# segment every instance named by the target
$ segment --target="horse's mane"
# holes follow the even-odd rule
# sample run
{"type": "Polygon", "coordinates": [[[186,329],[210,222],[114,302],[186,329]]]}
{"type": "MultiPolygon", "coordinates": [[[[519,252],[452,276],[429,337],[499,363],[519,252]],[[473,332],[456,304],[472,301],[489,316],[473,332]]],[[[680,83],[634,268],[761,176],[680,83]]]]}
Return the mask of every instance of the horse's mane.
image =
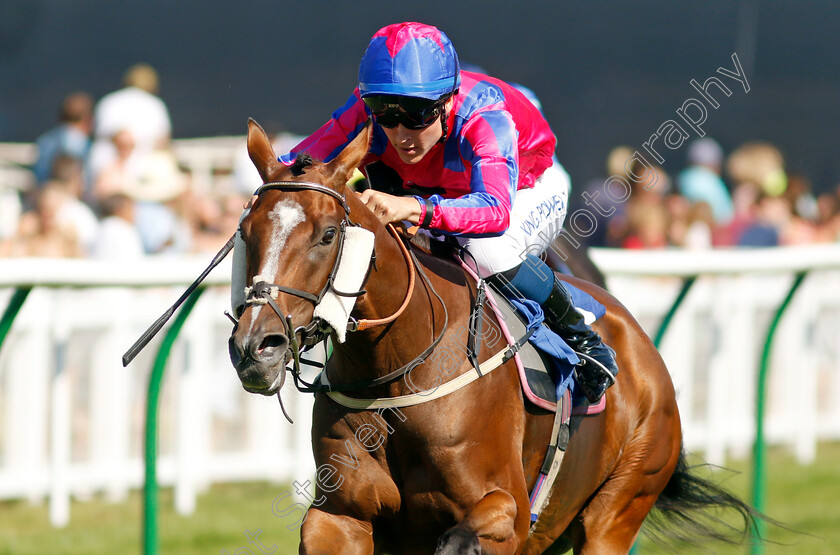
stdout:
{"type": "Polygon", "coordinates": [[[303,174],[306,170],[306,168],[314,164],[316,162],[311,155],[307,153],[299,153],[290,168],[291,171],[294,176],[299,176],[303,174]]]}

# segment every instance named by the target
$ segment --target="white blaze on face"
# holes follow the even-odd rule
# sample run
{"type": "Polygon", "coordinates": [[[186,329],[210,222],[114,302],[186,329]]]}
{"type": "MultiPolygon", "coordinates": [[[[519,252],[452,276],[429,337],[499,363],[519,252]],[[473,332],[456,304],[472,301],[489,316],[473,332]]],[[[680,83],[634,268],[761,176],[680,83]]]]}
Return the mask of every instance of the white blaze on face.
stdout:
{"type": "MultiPolygon", "coordinates": [[[[304,211],[298,203],[289,199],[285,199],[275,205],[269,214],[269,219],[273,222],[271,238],[263,265],[258,274],[270,279],[274,282],[279,268],[279,258],[288,238],[293,230],[305,219],[304,211]]],[[[257,305],[252,312],[251,328],[253,326],[262,306],[257,305]]]]}
{"type": "Polygon", "coordinates": [[[263,266],[259,274],[275,279],[279,266],[279,258],[287,240],[291,233],[305,218],[302,207],[296,202],[286,199],[275,205],[270,213],[269,217],[273,224],[272,236],[263,266]]]}

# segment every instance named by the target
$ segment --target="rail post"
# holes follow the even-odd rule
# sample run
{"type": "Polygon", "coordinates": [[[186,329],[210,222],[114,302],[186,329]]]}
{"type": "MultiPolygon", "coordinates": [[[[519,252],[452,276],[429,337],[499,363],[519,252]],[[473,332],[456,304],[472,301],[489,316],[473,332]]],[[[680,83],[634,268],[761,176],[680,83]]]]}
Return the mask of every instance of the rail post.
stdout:
{"type": "Polygon", "coordinates": [[[685,300],[689,291],[696,281],[697,276],[689,276],[684,279],[681,289],[668,311],[663,318],[657,331],[653,339],[654,346],[659,349],[664,336],[672,321],[677,311],[685,300]]]}
{"type": "Polygon", "coordinates": [[[20,310],[32,288],[33,287],[20,287],[16,288],[0,320],[0,349],[2,349],[3,344],[15,318],[20,310]]]}
{"type": "Polygon", "coordinates": [[[157,456],[157,418],[160,390],[166,364],[173,345],[186,319],[205,289],[200,287],[187,298],[171,326],[167,331],[157,353],[149,380],[147,404],[145,438],[145,462],[143,547],[145,555],[156,555],[159,551],[158,524],[158,491],[156,470],[157,456]]]}
{"type": "MultiPolygon", "coordinates": [[[[807,275],[807,270],[797,273],[786,296],[778,308],[769,325],[761,356],[757,379],[756,394],[756,434],[754,446],[753,463],[752,506],[763,513],[765,507],[766,475],[765,463],[766,445],[764,439],[764,420],[766,408],[766,384],[769,371],[770,359],[775,333],[782,317],[789,306],[795,293],[801,285],[807,275]]],[[[758,520],[753,531],[753,540],[751,546],[751,554],[758,555],[764,552],[761,540],[764,530],[764,522],[758,520]]]]}

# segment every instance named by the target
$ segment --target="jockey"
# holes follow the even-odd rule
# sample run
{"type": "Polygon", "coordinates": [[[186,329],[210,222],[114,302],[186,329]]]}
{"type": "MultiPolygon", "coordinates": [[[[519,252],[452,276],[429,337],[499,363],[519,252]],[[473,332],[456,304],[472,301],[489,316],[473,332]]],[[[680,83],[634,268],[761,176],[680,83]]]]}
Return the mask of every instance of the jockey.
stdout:
{"type": "Polygon", "coordinates": [[[559,233],[565,216],[570,185],[568,174],[553,157],[556,140],[541,112],[519,91],[503,81],[477,73],[460,71],[458,57],[447,35],[433,26],[412,22],[385,26],[373,36],[359,66],[359,84],[343,107],[333,114],[332,119],[279,160],[290,165],[300,152],[325,161],[331,160],[359,133],[371,115],[374,123],[372,143],[363,165],[379,162],[398,175],[396,195],[368,188],[359,197],[383,223],[408,221],[437,234],[453,236],[474,258],[482,275],[509,296],[517,294],[541,304],[549,327],[569,344],[581,359],[576,369],[578,381],[589,401],[596,402],[614,381],[617,368],[613,350],[604,344],[571,303],[570,293],[539,257],[559,233]]]}

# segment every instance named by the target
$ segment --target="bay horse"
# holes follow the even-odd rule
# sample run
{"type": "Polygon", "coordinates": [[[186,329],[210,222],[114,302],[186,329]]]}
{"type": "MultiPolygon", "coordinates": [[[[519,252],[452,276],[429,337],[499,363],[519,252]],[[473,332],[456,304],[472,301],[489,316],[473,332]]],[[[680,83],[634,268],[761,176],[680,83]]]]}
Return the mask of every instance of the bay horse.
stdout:
{"type": "MultiPolygon", "coordinates": [[[[716,486],[691,475],[686,467],[674,387],[663,360],[641,327],[621,304],[601,288],[565,275],[563,279],[597,298],[608,310],[593,327],[616,352],[620,374],[608,392],[606,410],[595,416],[573,417],[567,453],[547,504],[534,525],[530,522],[529,494],[537,478],[552,431],[553,414],[525,402],[513,359],[464,387],[430,402],[383,411],[343,407],[322,390],[315,394],[312,439],[318,489],[301,528],[300,554],[438,553],[534,554],[563,552],[571,548],[578,554],[628,553],[648,513],[657,503],[678,520],[693,521],[688,509],[719,504],[749,511],[737,498],[717,495],[716,486]]],[[[465,354],[443,375],[434,351],[462,341],[477,289],[459,264],[415,249],[413,271],[400,241],[365,206],[345,184],[368,153],[371,123],[329,163],[309,161],[288,167],[279,162],[263,129],[250,119],[247,150],[265,183],[239,228],[246,247],[248,280],[255,283],[229,341],[230,357],[245,390],[271,396],[283,386],[288,362],[297,360],[299,347],[313,331],[313,304],[332,286],[345,225],[359,225],[373,233],[374,252],[362,291],[342,293],[356,296],[352,321],[374,322],[368,327],[351,328],[344,343],[336,341],[325,372],[331,386],[351,397],[387,399],[427,390],[474,370],[465,354]]],[[[484,342],[478,357],[482,361],[494,354],[484,342]]]]}

